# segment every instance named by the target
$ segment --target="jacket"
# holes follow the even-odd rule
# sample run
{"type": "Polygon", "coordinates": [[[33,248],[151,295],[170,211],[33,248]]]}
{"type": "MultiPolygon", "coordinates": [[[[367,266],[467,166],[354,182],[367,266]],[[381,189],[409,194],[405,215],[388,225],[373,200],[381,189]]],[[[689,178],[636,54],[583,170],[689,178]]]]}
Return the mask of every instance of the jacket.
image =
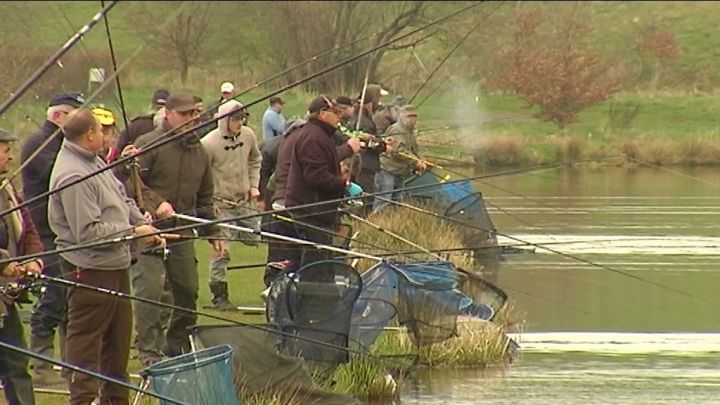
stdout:
{"type": "MultiPolygon", "coordinates": [[[[135,204],[125,193],[123,186],[108,169],[50,196],[49,203],[49,223],[56,236],[56,247],[61,249],[107,238],[123,237],[132,234],[132,226],[145,223],[145,220],[135,204]]],[[[63,144],[52,172],[50,183],[52,188],[62,187],[106,166],[102,159],[92,152],[66,140],[63,144]]],[[[79,268],[102,270],[120,270],[129,268],[131,261],[130,242],[118,243],[61,253],[61,257],[79,268]]]]}
{"type": "MultiPolygon", "coordinates": [[[[149,114],[147,115],[142,115],[134,118],[120,134],[117,139],[115,151],[119,154],[128,144],[134,144],[139,137],[152,131],[155,129],[154,114],[149,114]]],[[[110,157],[110,161],[117,159],[118,155],[110,157]]]]}
{"type": "Polygon", "coordinates": [[[394,175],[406,178],[410,176],[418,160],[399,155],[399,151],[419,158],[419,150],[414,132],[414,129],[410,129],[404,126],[402,120],[390,126],[385,135],[386,140],[391,137],[393,149],[391,153],[385,152],[380,155],[380,163],[382,169],[394,175]]]}
{"type": "MultiPolygon", "coordinates": [[[[24,200],[29,200],[49,190],[50,175],[57,155],[60,149],[64,137],[58,126],[50,121],[45,121],[40,129],[27,140],[21,151],[21,159],[24,163],[52,134],[52,140],[21,170],[24,200]]],[[[31,204],[29,208],[30,215],[40,237],[55,238],[48,224],[48,202],[47,198],[31,204]]]]}
{"type": "Polygon", "coordinates": [[[268,184],[271,177],[274,173],[276,168],[279,148],[281,142],[284,136],[276,136],[269,140],[263,141],[260,146],[260,150],[262,158],[260,173],[259,189],[262,197],[264,200],[268,200],[273,197],[267,193],[272,193],[273,192],[268,190],[268,184]]]}
{"type": "MultiPolygon", "coordinates": [[[[360,153],[361,157],[362,167],[363,170],[371,172],[377,172],[380,168],[379,156],[383,149],[367,149],[363,148],[360,153]]],[[[359,116],[360,122],[359,130],[370,135],[378,135],[377,129],[372,117],[372,115],[363,108],[359,116]]],[[[350,121],[348,125],[352,131],[356,128],[358,117],[357,113],[350,121]]]]}
{"type": "MultiPolygon", "coordinates": [[[[319,120],[312,119],[296,133],[297,139],[291,151],[289,170],[285,190],[285,207],[291,207],[341,198],[346,188],[346,181],[341,175],[338,154],[332,138],[336,128],[319,120]]],[[[292,211],[294,215],[301,216],[304,222],[327,226],[332,226],[337,222],[338,214],[337,210],[339,202],[325,204],[292,211]]]]}
{"type": "MultiPolygon", "coordinates": [[[[161,203],[165,201],[169,202],[176,212],[194,215],[207,219],[214,219],[213,208],[214,183],[208,155],[196,134],[187,134],[182,138],[173,140],[138,157],[142,186],[144,209],[154,214],[161,203]]],[[[175,136],[175,131],[169,132],[169,125],[165,122],[160,126],[151,132],[140,137],[136,142],[136,147],[141,148],[157,140],[175,136]]],[[[218,233],[215,226],[197,228],[206,235],[218,233]]],[[[157,226],[167,228],[178,225],[174,220],[160,221],[157,226]]]]}
{"type": "MultiPolygon", "coordinates": [[[[29,254],[41,253],[44,249],[40,238],[32,222],[28,209],[21,209],[0,218],[0,247],[4,256],[8,258],[29,254]]],[[[22,203],[20,196],[16,193],[12,184],[8,184],[4,190],[0,191],[0,209],[4,211],[14,207],[22,203]]],[[[15,300],[5,294],[0,301],[0,314],[4,313],[3,305],[11,305],[15,300]]],[[[11,279],[0,275],[0,285],[5,286],[11,279]]]]}
{"type": "MultiPolygon", "coordinates": [[[[214,196],[226,200],[237,202],[247,201],[250,187],[259,188],[260,170],[262,157],[259,150],[255,134],[251,128],[243,126],[240,133],[234,136],[229,133],[227,128],[229,117],[218,120],[218,128],[209,133],[202,138],[201,142],[207,153],[214,183],[214,196]]],[[[224,115],[241,108],[241,104],[233,99],[219,106],[218,115],[224,115]]],[[[221,207],[228,204],[216,201],[215,204],[221,207]]]]}
{"type": "Polygon", "coordinates": [[[397,107],[390,105],[384,105],[381,109],[374,113],[373,118],[376,128],[378,134],[383,135],[396,121],[392,116],[392,109],[397,107]]]}

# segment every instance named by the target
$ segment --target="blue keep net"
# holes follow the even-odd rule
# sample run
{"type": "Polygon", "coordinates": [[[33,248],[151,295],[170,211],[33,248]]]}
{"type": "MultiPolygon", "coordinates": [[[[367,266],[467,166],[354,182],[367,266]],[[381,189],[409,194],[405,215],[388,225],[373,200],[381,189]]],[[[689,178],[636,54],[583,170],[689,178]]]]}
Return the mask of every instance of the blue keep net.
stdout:
{"type": "Polygon", "coordinates": [[[431,201],[438,203],[445,203],[440,205],[446,206],[476,192],[472,184],[469,180],[459,181],[456,182],[457,179],[449,179],[431,169],[419,176],[412,178],[405,182],[404,187],[408,188],[415,187],[419,187],[416,189],[410,189],[405,192],[408,197],[431,201]]]}
{"type": "Polygon", "coordinates": [[[461,315],[490,320],[494,317],[496,309],[483,302],[479,302],[460,290],[467,281],[467,275],[455,269],[451,262],[444,261],[425,261],[402,264],[394,263],[380,263],[363,274],[363,289],[354,306],[351,327],[351,339],[362,348],[367,349],[377,338],[382,329],[397,315],[400,325],[406,326],[413,340],[418,346],[440,342],[455,335],[457,318],[461,315]]]}
{"type": "MultiPolygon", "coordinates": [[[[186,354],[156,363],[141,371],[143,378],[149,381],[151,389],[157,393],[184,403],[195,405],[239,405],[237,394],[232,357],[232,348],[228,345],[221,345],[195,352],[186,354]]],[[[165,401],[160,401],[162,405],[169,405],[172,403],[165,401]]]]}

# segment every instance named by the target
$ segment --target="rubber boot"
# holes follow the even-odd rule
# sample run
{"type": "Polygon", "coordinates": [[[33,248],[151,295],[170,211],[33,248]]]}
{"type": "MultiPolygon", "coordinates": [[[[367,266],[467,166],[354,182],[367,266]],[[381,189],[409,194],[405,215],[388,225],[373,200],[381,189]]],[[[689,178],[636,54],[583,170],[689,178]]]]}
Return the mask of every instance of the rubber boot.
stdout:
{"type": "MultiPolygon", "coordinates": [[[[34,386],[66,386],[68,382],[59,376],[53,369],[52,364],[41,360],[31,359],[31,366],[33,369],[33,374],[32,378],[34,386]]],[[[35,353],[50,358],[54,358],[53,341],[53,337],[40,337],[31,335],[30,342],[30,350],[35,353]]]]}
{"type": "Polygon", "coordinates": [[[228,290],[228,286],[227,282],[217,282],[213,283],[210,283],[209,287],[213,296],[212,302],[214,306],[214,308],[223,311],[238,311],[237,307],[229,301],[228,290]]]}

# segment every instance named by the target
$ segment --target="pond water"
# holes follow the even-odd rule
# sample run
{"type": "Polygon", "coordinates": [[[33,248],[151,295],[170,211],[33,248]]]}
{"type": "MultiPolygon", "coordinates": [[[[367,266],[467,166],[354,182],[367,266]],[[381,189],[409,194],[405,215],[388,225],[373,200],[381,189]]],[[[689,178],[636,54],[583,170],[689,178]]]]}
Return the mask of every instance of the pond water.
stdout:
{"type": "Polygon", "coordinates": [[[506,256],[493,280],[510,295],[525,322],[523,334],[516,336],[522,348],[518,359],[510,366],[498,369],[465,371],[437,371],[418,373],[405,385],[401,403],[594,404],[720,403],[720,295],[717,290],[720,284],[720,169],[578,169],[566,168],[484,180],[475,184],[483,193],[503,244],[535,243],[534,252],[506,256]]]}

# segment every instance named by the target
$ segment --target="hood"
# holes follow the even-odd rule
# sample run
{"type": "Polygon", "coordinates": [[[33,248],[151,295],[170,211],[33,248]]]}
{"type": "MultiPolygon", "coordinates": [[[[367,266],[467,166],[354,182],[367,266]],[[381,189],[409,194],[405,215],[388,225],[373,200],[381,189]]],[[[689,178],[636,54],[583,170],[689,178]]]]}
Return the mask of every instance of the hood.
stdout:
{"type": "MultiPolygon", "coordinates": [[[[235,100],[229,100],[219,106],[218,111],[218,116],[222,116],[229,113],[242,109],[243,109],[243,105],[239,102],[235,100]]],[[[229,136],[227,128],[228,117],[224,117],[218,120],[218,128],[222,136],[229,136]]]]}

